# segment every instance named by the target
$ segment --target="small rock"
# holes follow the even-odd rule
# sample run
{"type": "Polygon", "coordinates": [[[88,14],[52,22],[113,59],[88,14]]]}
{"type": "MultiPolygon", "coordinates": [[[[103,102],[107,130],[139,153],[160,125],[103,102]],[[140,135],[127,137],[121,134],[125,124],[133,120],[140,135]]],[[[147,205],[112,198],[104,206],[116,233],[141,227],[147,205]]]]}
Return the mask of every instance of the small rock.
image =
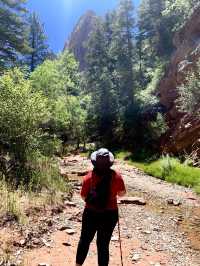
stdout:
{"type": "Polygon", "coordinates": [[[145,231],[142,231],[142,233],[147,234],[151,234],[151,231],[147,230],[143,230],[145,231]]]}
{"type": "Polygon", "coordinates": [[[173,199],[169,198],[171,199],[167,199],[167,203],[170,205],[178,206],[182,204],[180,200],[178,199],[173,199]]]}
{"type": "Polygon", "coordinates": [[[158,252],[161,252],[165,250],[163,247],[157,247],[154,249],[158,252]]]}
{"type": "MultiPolygon", "coordinates": [[[[19,256],[22,252],[22,250],[18,250],[17,252],[16,250],[15,256],[19,256]]],[[[1,264],[0,263],[0,265],[1,265],[1,264]]]]}
{"type": "Polygon", "coordinates": [[[112,236],[111,241],[119,241],[119,237],[117,236],[112,236]]]}
{"type": "Polygon", "coordinates": [[[141,258],[140,254],[137,254],[137,253],[132,256],[132,261],[137,261],[141,258]]]}
{"type": "Polygon", "coordinates": [[[182,204],[180,200],[173,200],[173,204],[174,206],[178,206],[182,204]]]}
{"type": "Polygon", "coordinates": [[[167,199],[167,203],[170,205],[174,204],[173,203],[173,199],[167,199]]]}
{"type": "Polygon", "coordinates": [[[23,239],[19,241],[14,241],[13,244],[14,246],[23,247],[26,243],[26,241],[27,240],[23,239]]]}
{"type": "Polygon", "coordinates": [[[71,229],[66,229],[65,232],[70,235],[72,235],[76,233],[75,230],[71,229]]]}
{"type": "Polygon", "coordinates": [[[65,202],[64,200],[64,204],[68,206],[75,207],[76,207],[76,203],[66,200],[65,202]]]}
{"type": "Polygon", "coordinates": [[[53,222],[52,219],[48,219],[46,222],[49,227],[53,226],[53,222]]]}
{"type": "Polygon", "coordinates": [[[52,215],[59,214],[63,212],[64,207],[60,206],[57,206],[53,208],[52,209],[51,211],[52,215]]]}
{"type": "Polygon", "coordinates": [[[47,243],[49,242],[45,239],[42,239],[42,243],[43,242],[45,246],[50,247],[51,247],[50,243],[47,243]]]}
{"type": "Polygon", "coordinates": [[[67,242],[66,242],[61,243],[65,246],[71,246],[71,244],[67,242]]]}
{"type": "Polygon", "coordinates": [[[21,241],[19,242],[21,246],[24,246],[26,242],[26,240],[25,239],[21,239],[23,240],[19,240],[21,241]]]}
{"type": "Polygon", "coordinates": [[[73,229],[68,225],[63,225],[57,230],[61,231],[64,231],[68,229],[73,229]]]}
{"type": "Polygon", "coordinates": [[[36,245],[40,245],[41,244],[41,240],[36,238],[32,239],[33,244],[36,245]]]}
{"type": "Polygon", "coordinates": [[[154,226],[153,231],[160,232],[161,230],[161,228],[157,227],[155,227],[154,226]]]}
{"type": "Polygon", "coordinates": [[[120,199],[119,198],[119,202],[122,204],[131,204],[142,205],[146,205],[146,201],[142,198],[136,197],[124,197],[120,199]]]}
{"type": "Polygon", "coordinates": [[[148,250],[148,249],[147,245],[142,245],[141,248],[143,250],[148,250]]]}

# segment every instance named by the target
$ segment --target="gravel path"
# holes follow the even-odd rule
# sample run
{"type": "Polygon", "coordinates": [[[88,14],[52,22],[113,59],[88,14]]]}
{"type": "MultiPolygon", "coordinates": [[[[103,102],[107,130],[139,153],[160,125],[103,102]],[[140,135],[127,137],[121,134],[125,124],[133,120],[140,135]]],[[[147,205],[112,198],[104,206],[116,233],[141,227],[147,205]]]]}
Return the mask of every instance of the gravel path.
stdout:
{"type": "MultiPolygon", "coordinates": [[[[137,266],[159,266],[163,265],[170,266],[200,266],[200,199],[192,190],[179,186],[167,183],[155,178],[146,175],[137,169],[124,162],[117,160],[113,167],[121,173],[125,181],[128,191],[128,196],[134,196],[141,197],[147,202],[144,206],[132,204],[119,204],[120,212],[120,219],[122,235],[122,242],[124,262],[124,266],[136,265],[137,266]]],[[[58,226],[54,233],[52,233],[51,238],[54,244],[52,248],[45,247],[28,252],[25,256],[28,262],[27,266],[36,266],[45,261],[49,265],[55,266],[74,265],[74,261],[77,243],[79,238],[81,223],[81,216],[84,205],[79,196],[80,188],[80,182],[85,172],[92,168],[89,160],[78,155],[76,156],[66,157],[61,163],[62,172],[69,178],[74,186],[75,193],[72,200],[76,205],[67,208],[59,217],[58,226]],[[70,235],[58,229],[60,225],[67,222],[76,233],[70,235]],[[64,246],[62,242],[67,242],[69,246],[64,246]]],[[[118,236],[118,232],[116,227],[110,247],[111,258],[109,264],[114,266],[121,265],[120,260],[118,236]]],[[[89,266],[96,265],[96,248],[94,240],[93,242],[85,266],[89,266]]]]}

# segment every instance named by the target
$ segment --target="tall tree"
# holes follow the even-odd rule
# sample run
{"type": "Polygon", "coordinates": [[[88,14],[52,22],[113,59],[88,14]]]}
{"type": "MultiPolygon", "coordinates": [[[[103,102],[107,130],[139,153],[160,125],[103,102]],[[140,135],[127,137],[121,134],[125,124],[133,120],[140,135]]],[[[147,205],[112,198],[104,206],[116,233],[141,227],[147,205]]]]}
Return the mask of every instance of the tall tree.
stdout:
{"type": "Polygon", "coordinates": [[[134,73],[133,68],[134,61],[133,60],[135,51],[134,40],[135,21],[134,16],[134,8],[132,0],[121,0],[117,9],[115,13],[115,19],[113,25],[113,38],[110,51],[115,61],[115,77],[118,90],[120,109],[121,119],[123,122],[123,131],[124,139],[128,139],[134,135],[133,129],[134,127],[134,122],[136,118],[136,104],[134,95],[135,77],[134,73]]]}
{"type": "Polygon", "coordinates": [[[88,90],[91,94],[91,102],[89,114],[88,119],[88,130],[90,130],[90,135],[98,136],[98,140],[103,143],[109,147],[113,141],[115,137],[115,131],[117,123],[117,113],[118,109],[117,96],[115,88],[113,81],[113,70],[112,61],[110,57],[109,52],[110,43],[112,39],[112,30],[110,26],[111,15],[107,15],[104,22],[100,20],[99,21],[94,32],[93,32],[88,43],[88,54],[87,58],[88,70],[86,75],[87,77],[87,84],[88,90]]]}
{"type": "Polygon", "coordinates": [[[26,36],[26,30],[25,15],[26,11],[24,5],[27,0],[0,0],[0,70],[13,64],[17,61],[19,55],[23,54],[28,51],[28,46],[26,36]]]}
{"type": "Polygon", "coordinates": [[[152,56],[164,57],[172,53],[173,47],[172,40],[171,23],[174,23],[163,16],[163,12],[166,6],[165,0],[143,0],[140,5],[139,10],[139,16],[138,23],[139,31],[144,40],[148,40],[149,47],[152,51],[152,56]]]}
{"type": "Polygon", "coordinates": [[[31,49],[30,53],[26,56],[26,62],[29,66],[31,72],[40,64],[46,59],[50,56],[49,46],[47,44],[47,38],[44,32],[44,26],[40,21],[40,20],[38,16],[34,11],[34,13],[30,15],[29,20],[29,45],[31,49]]]}
{"type": "Polygon", "coordinates": [[[115,17],[115,22],[113,26],[113,40],[111,50],[111,52],[116,62],[116,70],[119,83],[121,100],[122,99],[124,104],[129,105],[134,103],[133,94],[134,80],[133,69],[133,52],[134,48],[133,43],[133,33],[135,24],[134,23],[134,9],[133,4],[131,0],[121,0],[115,14],[116,18],[115,17]]]}
{"type": "Polygon", "coordinates": [[[142,0],[138,12],[138,29],[136,38],[137,56],[140,67],[139,68],[138,74],[140,81],[140,88],[144,89],[147,85],[152,80],[154,71],[161,62],[167,62],[174,49],[173,42],[173,33],[172,29],[174,24],[174,19],[163,15],[163,13],[166,7],[166,0],[142,0]]]}

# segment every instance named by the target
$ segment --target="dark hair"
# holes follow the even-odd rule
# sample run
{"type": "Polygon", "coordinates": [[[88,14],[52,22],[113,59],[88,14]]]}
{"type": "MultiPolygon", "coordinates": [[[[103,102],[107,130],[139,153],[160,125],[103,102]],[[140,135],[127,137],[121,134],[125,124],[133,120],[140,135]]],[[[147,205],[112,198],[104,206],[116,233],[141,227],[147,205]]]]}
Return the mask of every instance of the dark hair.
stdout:
{"type": "MultiPolygon", "coordinates": [[[[106,208],[107,205],[110,197],[110,190],[111,184],[112,174],[114,170],[110,169],[108,169],[104,174],[99,182],[94,189],[94,187],[92,187],[86,199],[86,202],[92,205],[97,209],[102,209],[106,208]]],[[[92,172],[92,179],[94,175],[94,174],[99,175],[101,175],[95,167],[92,172]]]]}

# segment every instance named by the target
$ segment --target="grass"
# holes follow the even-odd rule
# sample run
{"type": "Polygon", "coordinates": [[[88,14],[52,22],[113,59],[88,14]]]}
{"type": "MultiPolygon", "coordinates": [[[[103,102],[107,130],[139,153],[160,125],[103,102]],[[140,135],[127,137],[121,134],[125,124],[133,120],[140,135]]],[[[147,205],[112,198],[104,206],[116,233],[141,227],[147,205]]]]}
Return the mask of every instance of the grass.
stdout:
{"type": "Polygon", "coordinates": [[[124,151],[120,151],[115,154],[116,158],[125,160],[126,159],[128,163],[142,170],[146,173],[152,176],[159,178],[168,182],[175,183],[186,187],[190,187],[194,189],[199,195],[200,193],[200,168],[196,168],[188,165],[185,163],[181,163],[178,158],[171,157],[167,155],[168,156],[162,156],[161,158],[153,160],[139,161],[134,160],[130,152],[124,151]]]}
{"type": "Polygon", "coordinates": [[[28,218],[25,214],[25,210],[34,207],[38,207],[42,209],[48,206],[54,206],[62,203],[63,199],[63,193],[70,195],[71,191],[71,187],[65,179],[61,175],[58,166],[58,164],[55,160],[43,157],[45,158],[38,160],[35,169],[36,169],[35,173],[28,186],[22,183],[18,188],[14,187],[8,182],[7,183],[1,174],[0,177],[0,195],[1,199],[0,204],[0,215],[11,214],[19,224],[28,224],[28,218]]]}
{"type": "Polygon", "coordinates": [[[23,199],[23,192],[20,190],[12,190],[10,186],[3,180],[1,180],[0,183],[0,195],[1,199],[0,204],[0,213],[1,215],[6,214],[12,214],[20,224],[26,224],[27,221],[23,211],[22,207],[21,207],[23,199]]]}
{"type": "MultiPolygon", "coordinates": [[[[9,187],[7,183],[3,181],[0,181],[0,195],[1,199],[0,204],[0,215],[5,215],[9,214],[13,216],[18,223],[18,224],[25,225],[29,223],[29,219],[24,212],[30,208],[39,207],[41,210],[47,207],[48,206],[53,206],[58,205],[63,202],[63,192],[59,190],[52,189],[48,188],[50,190],[44,189],[40,192],[29,191],[25,191],[21,186],[19,189],[15,190],[10,187],[9,187]]],[[[64,185],[67,186],[67,184],[64,185]]]]}

